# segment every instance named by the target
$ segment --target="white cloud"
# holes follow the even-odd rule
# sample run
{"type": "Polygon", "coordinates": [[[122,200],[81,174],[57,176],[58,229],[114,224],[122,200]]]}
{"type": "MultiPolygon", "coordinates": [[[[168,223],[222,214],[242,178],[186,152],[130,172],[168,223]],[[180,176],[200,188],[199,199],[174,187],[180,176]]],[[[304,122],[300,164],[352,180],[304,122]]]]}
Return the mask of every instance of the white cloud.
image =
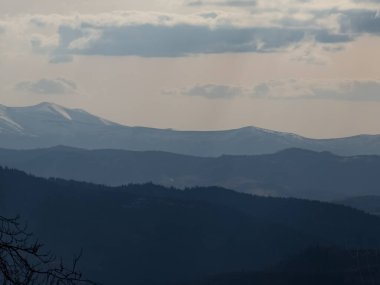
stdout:
{"type": "Polygon", "coordinates": [[[243,97],[255,99],[272,100],[327,100],[350,101],[380,101],[380,80],[371,79],[353,80],[348,79],[344,80],[321,80],[316,79],[312,80],[296,79],[283,79],[281,80],[272,80],[257,82],[251,86],[235,86],[212,84],[197,85],[183,89],[171,90],[166,90],[161,93],[169,95],[182,95],[199,97],[203,97],[209,99],[231,99],[237,97],[243,97]]]}
{"type": "Polygon", "coordinates": [[[76,84],[72,81],[63,78],[49,79],[44,78],[34,81],[23,81],[18,83],[14,86],[15,90],[33,94],[52,95],[72,94],[76,92],[77,88],[76,84]]]}
{"type": "Polygon", "coordinates": [[[358,80],[305,80],[290,79],[286,80],[274,80],[258,83],[256,84],[251,93],[252,98],[269,99],[308,99],[331,100],[358,101],[380,101],[380,80],[372,80],[368,79],[358,80]]]}
{"type": "Polygon", "coordinates": [[[186,3],[185,4],[191,7],[210,6],[217,6],[236,7],[244,7],[242,8],[252,7],[256,6],[257,2],[256,0],[188,0],[184,2],[186,3]]]}
{"type": "Polygon", "coordinates": [[[207,85],[200,85],[194,86],[182,91],[182,94],[188,96],[196,96],[203,97],[209,99],[231,99],[237,96],[239,96],[243,94],[243,92],[241,88],[233,86],[221,85],[209,84],[207,85]]]}
{"type": "Polygon", "coordinates": [[[272,80],[257,82],[250,86],[238,86],[210,84],[197,85],[182,89],[172,90],[166,90],[162,93],[169,95],[180,95],[202,97],[209,99],[231,99],[237,97],[241,97],[257,99],[278,100],[294,100],[298,99],[323,100],[356,101],[380,101],[380,80],[369,79],[357,80],[328,80],[316,79],[312,80],[296,79],[284,79],[280,80],[272,80]]]}

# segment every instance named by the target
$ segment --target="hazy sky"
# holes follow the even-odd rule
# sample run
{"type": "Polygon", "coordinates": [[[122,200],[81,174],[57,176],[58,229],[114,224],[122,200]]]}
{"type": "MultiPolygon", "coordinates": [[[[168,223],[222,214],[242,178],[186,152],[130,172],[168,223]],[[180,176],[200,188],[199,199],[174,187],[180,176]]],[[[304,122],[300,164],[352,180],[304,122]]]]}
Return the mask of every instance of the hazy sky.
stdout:
{"type": "Polygon", "coordinates": [[[90,0],[86,1],[70,0],[0,0],[0,104],[12,106],[23,106],[48,101],[70,107],[81,108],[111,120],[125,124],[166,128],[202,130],[235,128],[251,125],[277,130],[292,132],[311,137],[336,137],[364,133],[380,133],[380,0],[202,0],[90,0]]]}

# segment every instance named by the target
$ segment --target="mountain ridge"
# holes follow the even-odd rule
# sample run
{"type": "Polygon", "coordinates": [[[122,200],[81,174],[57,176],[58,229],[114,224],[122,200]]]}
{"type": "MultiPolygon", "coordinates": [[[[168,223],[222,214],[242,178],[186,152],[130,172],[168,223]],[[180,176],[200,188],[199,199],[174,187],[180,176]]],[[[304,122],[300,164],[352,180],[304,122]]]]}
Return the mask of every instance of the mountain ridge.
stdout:
{"type": "Polygon", "coordinates": [[[316,139],[308,138],[295,134],[270,130],[251,126],[228,130],[200,131],[186,131],[122,125],[91,114],[81,109],[71,109],[52,103],[44,102],[33,106],[21,107],[8,107],[1,105],[0,110],[0,147],[18,149],[46,148],[58,145],[65,145],[79,148],[92,149],[119,149],[139,151],[153,150],[206,157],[216,157],[224,154],[237,155],[250,155],[271,153],[290,148],[300,148],[318,151],[328,151],[342,155],[371,154],[380,154],[380,135],[360,135],[342,138],[324,139],[316,139]]]}
{"type": "Polygon", "coordinates": [[[0,148],[0,165],[22,170],[35,175],[48,178],[52,177],[89,182],[113,186],[126,185],[132,183],[143,183],[152,182],[162,185],[179,188],[199,186],[221,186],[241,192],[256,194],[267,196],[292,197],[322,200],[342,200],[352,196],[373,195],[379,195],[380,178],[377,171],[380,167],[380,155],[341,156],[325,151],[321,152],[299,149],[291,149],[283,150],[273,154],[249,155],[224,155],[217,157],[199,157],[159,151],[134,151],[110,149],[91,150],[62,146],[31,150],[12,150],[0,148]]]}

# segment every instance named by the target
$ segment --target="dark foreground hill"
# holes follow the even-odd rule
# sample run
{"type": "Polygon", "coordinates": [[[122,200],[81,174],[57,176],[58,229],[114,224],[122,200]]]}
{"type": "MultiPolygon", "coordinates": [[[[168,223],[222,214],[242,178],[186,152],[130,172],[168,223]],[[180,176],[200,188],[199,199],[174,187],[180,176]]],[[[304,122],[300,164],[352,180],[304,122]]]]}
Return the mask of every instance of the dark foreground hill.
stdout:
{"type": "Polygon", "coordinates": [[[316,152],[298,149],[290,149],[273,154],[253,156],[224,156],[216,158],[204,158],[187,156],[161,152],[137,152],[117,150],[87,150],[64,147],[20,151],[0,149],[0,165],[16,168],[43,177],[56,177],[109,185],[113,186],[132,183],[142,183],[153,182],[161,185],[178,187],[209,186],[217,185],[242,192],[265,195],[292,197],[326,200],[338,200],[353,196],[374,195],[380,195],[380,177],[377,172],[380,167],[380,156],[363,156],[343,157],[324,152],[316,152]]]}
{"type": "Polygon", "coordinates": [[[169,129],[158,129],[142,127],[132,127],[114,123],[79,109],[71,109],[47,102],[33,106],[23,107],[9,107],[0,105],[0,147],[6,148],[27,149],[40,147],[51,147],[57,145],[64,145],[89,149],[109,148],[142,151],[163,151],[200,156],[219,156],[224,154],[237,155],[248,155],[270,153],[289,148],[301,148],[319,151],[328,151],[343,155],[372,154],[380,154],[380,135],[360,135],[351,137],[334,139],[311,139],[288,133],[273,131],[255,127],[246,127],[238,129],[217,131],[180,131],[169,129]]]}
{"type": "Polygon", "coordinates": [[[355,208],[359,209],[368,213],[370,213],[376,215],[380,215],[380,196],[359,196],[357,197],[352,197],[341,200],[336,201],[336,203],[349,206],[355,208]]]}
{"type": "Polygon", "coordinates": [[[302,200],[258,197],[214,187],[189,189],[184,191],[149,184],[115,188],[63,180],[36,178],[15,170],[0,169],[0,207],[2,215],[11,216],[18,214],[28,221],[30,229],[55,252],[68,258],[83,248],[82,268],[88,277],[106,284],[162,284],[200,278],[204,276],[229,272],[260,270],[279,262],[310,246],[343,246],[347,248],[380,248],[380,218],[343,206],[302,200]]]}
{"type": "Polygon", "coordinates": [[[292,257],[269,269],[253,272],[238,272],[222,274],[205,278],[201,280],[182,283],[180,285],[228,285],[232,284],[245,285],[310,285],[360,285],[371,284],[376,285],[380,284],[380,252],[375,250],[344,250],[337,248],[319,248],[317,247],[308,249],[292,257]]]}

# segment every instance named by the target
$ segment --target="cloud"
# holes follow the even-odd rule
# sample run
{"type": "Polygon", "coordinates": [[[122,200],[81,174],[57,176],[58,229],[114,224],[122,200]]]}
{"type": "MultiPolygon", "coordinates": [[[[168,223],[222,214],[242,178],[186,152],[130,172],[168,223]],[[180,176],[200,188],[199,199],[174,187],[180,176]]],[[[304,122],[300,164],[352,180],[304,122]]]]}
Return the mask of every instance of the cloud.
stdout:
{"type": "Polygon", "coordinates": [[[253,91],[252,93],[253,97],[258,98],[266,98],[271,95],[271,86],[268,85],[270,84],[264,83],[259,83],[261,84],[257,84],[253,89],[253,91]]]}
{"type": "Polygon", "coordinates": [[[81,30],[67,28],[61,29],[60,34],[61,39],[66,39],[71,35],[77,35],[77,37],[66,40],[62,40],[59,49],[68,54],[118,56],[166,57],[173,57],[186,56],[195,54],[251,52],[268,52],[287,47],[293,43],[301,41],[305,36],[305,30],[270,28],[247,28],[227,27],[211,28],[207,26],[199,26],[182,24],[173,26],[160,26],[147,24],[143,25],[116,27],[108,27],[100,28],[99,32],[100,36],[96,38],[84,39],[81,35],[81,30]],[[83,40],[87,45],[80,46],[73,43],[83,40]]]}
{"type": "MultiPolygon", "coordinates": [[[[289,16],[281,16],[282,21],[278,19],[278,15],[272,19],[263,12],[253,17],[250,13],[239,13],[215,12],[211,11],[192,15],[156,14],[131,14],[130,18],[119,18],[117,13],[114,19],[112,15],[102,15],[106,18],[84,18],[75,24],[61,24],[58,29],[59,43],[52,51],[54,62],[63,62],[54,58],[69,60],[74,55],[127,56],[154,57],[182,57],[200,54],[237,53],[251,52],[262,53],[283,51],[290,47],[311,39],[315,43],[323,45],[344,44],[353,41],[357,35],[352,29],[342,28],[344,16],[341,11],[324,11],[324,15],[320,10],[320,15],[305,15],[299,12],[293,24],[286,24],[289,20],[289,16]],[[325,18],[325,22],[321,22],[321,18],[325,18]]],[[[243,5],[243,3],[252,3],[252,1],[218,1],[219,4],[226,2],[232,5],[243,5]]]]}
{"type": "Polygon", "coordinates": [[[380,35],[380,16],[378,11],[368,10],[349,10],[344,13],[341,17],[340,21],[341,31],[345,33],[363,34],[364,33],[380,35]]]}
{"type": "Polygon", "coordinates": [[[257,82],[251,86],[235,86],[211,84],[197,85],[187,88],[176,90],[164,90],[162,94],[171,95],[182,95],[196,97],[203,97],[209,99],[230,99],[241,96],[264,100],[328,100],[351,101],[380,101],[380,80],[369,79],[355,80],[338,80],[314,79],[310,80],[298,79],[282,79],[280,80],[272,80],[257,82]]]}
{"type": "Polygon", "coordinates": [[[199,6],[221,6],[240,7],[244,7],[244,8],[248,7],[252,7],[256,5],[258,1],[254,0],[213,0],[215,1],[209,0],[194,0],[196,1],[190,0],[192,1],[187,1],[184,3],[188,6],[196,7],[199,6]]]}
{"type": "Polygon", "coordinates": [[[172,25],[142,24],[111,26],[107,25],[97,26],[88,25],[79,27],[62,26],[59,30],[59,46],[52,52],[56,55],[64,56],[75,55],[127,56],[154,57],[180,57],[199,54],[238,53],[250,52],[263,53],[280,51],[303,41],[307,38],[312,38],[316,43],[325,44],[346,43],[354,40],[347,34],[335,33],[325,29],[292,28],[278,27],[245,27],[229,25],[212,26],[203,24],[186,24],[180,23],[172,25]]]}
{"type": "Polygon", "coordinates": [[[271,80],[257,83],[252,89],[250,93],[251,97],[259,99],[292,99],[307,98],[311,98],[312,95],[310,91],[311,86],[316,82],[310,81],[291,79],[287,80],[271,80]]]}
{"type": "Polygon", "coordinates": [[[320,99],[342,100],[359,101],[380,101],[380,81],[347,81],[345,82],[341,82],[337,88],[314,87],[312,90],[314,96],[320,99]]]}
{"type": "Polygon", "coordinates": [[[380,3],[380,0],[353,0],[353,2],[360,3],[380,3]]]}
{"type": "Polygon", "coordinates": [[[336,52],[344,49],[344,45],[338,45],[335,43],[324,44],[322,45],[318,43],[313,39],[309,38],[295,46],[293,51],[290,55],[290,60],[305,63],[311,65],[324,65],[328,63],[330,59],[326,55],[326,53],[336,52]]]}
{"type": "Polygon", "coordinates": [[[225,6],[232,6],[245,7],[249,7],[254,6],[258,3],[254,0],[226,0],[221,2],[220,5],[225,6]]]}
{"type": "Polygon", "coordinates": [[[240,88],[232,86],[220,85],[208,84],[210,85],[200,85],[194,86],[184,91],[181,93],[187,96],[196,96],[203,97],[209,99],[230,99],[243,94],[242,90],[240,88]]]}
{"type": "Polygon", "coordinates": [[[201,7],[196,14],[181,14],[129,11],[95,14],[58,15],[27,15],[0,19],[0,25],[8,28],[4,41],[8,44],[2,49],[11,48],[19,50],[28,48],[35,53],[48,55],[51,63],[71,62],[76,55],[89,56],[128,56],[151,57],[181,57],[202,54],[237,53],[253,52],[257,53],[284,52],[292,53],[298,48],[302,49],[296,57],[308,63],[317,63],[323,61],[319,58],[321,53],[342,50],[346,44],[365,34],[380,35],[380,20],[376,9],[365,8],[367,4],[347,4],[347,9],[333,7],[329,4],[318,4],[314,1],[281,0],[288,5],[275,5],[271,2],[234,0],[208,0],[204,2],[186,2],[192,5],[203,5],[208,2],[215,6],[226,5],[233,7],[256,4],[252,10],[224,7],[218,10],[206,10],[201,7]],[[317,45],[321,48],[315,49],[309,47],[317,45]],[[354,9],[353,5],[361,6],[354,9]],[[29,46],[25,47],[26,42],[29,46]]]}
{"type": "Polygon", "coordinates": [[[51,79],[46,79],[45,78],[35,81],[24,81],[20,82],[15,85],[15,90],[19,91],[36,94],[49,95],[56,95],[76,93],[77,87],[75,83],[71,81],[67,80],[63,78],[51,79]]]}
{"type": "Polygon", "coordinates": [[[308,99],[331,100],[360,101],[380,101],[380,81],[376,80],[302,80],[290,79],[288,80],[273,80],[256,84],[251,93],[251,97],[259,99],[308,99]]]}
{"type": "Polygon", "coordinates": [[[52,63],[57,64],[61,63],[65,63],[72,62],[74,58],[72,55],[68,54],[61,54],[54,52],[50,57],[49,62],[52,63]]]}
{"type": "Polygon", "coordinates": [[[218,13],[214,12],[206,12],[198,14],[202,17],[208,19],[206,18],[210,18],[214,19],[218,17],[218,13]]]}

